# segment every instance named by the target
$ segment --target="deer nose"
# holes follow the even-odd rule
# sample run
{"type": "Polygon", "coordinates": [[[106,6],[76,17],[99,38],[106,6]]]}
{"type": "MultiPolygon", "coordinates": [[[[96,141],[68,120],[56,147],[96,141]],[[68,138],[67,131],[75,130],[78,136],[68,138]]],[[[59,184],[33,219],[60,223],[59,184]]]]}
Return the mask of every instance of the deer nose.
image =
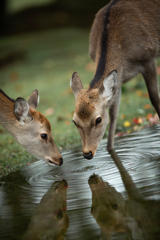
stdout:
{"type": "Polygon", "coordinates": [[[92,152],[91,151],[89,153],[85,153],[83,152],[84,159],[85,158],[89,160],[93,158],[92,152]]]}
{"type": "Polygon", "coordinates": [[[60,163],[59,165],[61,166],[63,163],[63,158],[61,158],[59,159],[60,163]]]}
{"type": "Polygon", "coordinates": [[[99,176],[94,174],[88,178],[90,179],[88,180],[89,184],[97,184],[98,182],[98,178],[99,176]]]}

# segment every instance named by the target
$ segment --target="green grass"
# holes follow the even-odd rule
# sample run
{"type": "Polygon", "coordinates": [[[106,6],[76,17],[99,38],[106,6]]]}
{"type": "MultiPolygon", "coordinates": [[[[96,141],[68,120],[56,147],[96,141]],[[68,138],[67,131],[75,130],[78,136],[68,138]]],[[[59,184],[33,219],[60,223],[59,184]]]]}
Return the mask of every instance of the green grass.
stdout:
{"type": "MultiPolygon", "coordinates": [[[[53,136],[56,143],[60,150],[65,150],[81,144],[80,137],[77,130],[72,122],[75,100],[70,88],[70,79],[74,71],[77,71],[80,76],[85,87],[86,87],[93,77],[94,71],[88,65],[91,61],[88,51],[89,41],[89,30],[73,29],[59,29],[55,30],[29,34],[0,39],[1,56],[5,56],[11,52],[21,51],[25,53],[24,59],[15,62],[7,65],[0,70],[0,88],[11,98],[23,97],[27,100],[33,90],[38,89],[40,97],[40,102],[37,110],[46,115],[46,110],[53,107],[54,113],[47,117],[51,123],[53,136]]],[[[145,110],[143,105],[151,103],[147,97],[140,97],[136,95],[136,90],[140,90],[145,94],[147,91],[141,76],[140,76],[123,86],[123,90],[117,127],[121,131],[128,131],[123,126],[125,119],[132,123],[132,119],[140,116],[145,118],[148,113],[154,113],[153,108],[145,110]],[[121,119],[121,114],[125,114],[125,118],[121,119]]],[[[28,153],[4,130],[0,129],[0,176],[4,175],[20,167],[35,160],[35,158],[28,153]]],[[[108,127],[105,135],[107,136],[108,127]]],[[[148,124],[145,120],[144,124],[148,124]]],[[[130,127],[131,131],[133,126],[130,127]]]]}

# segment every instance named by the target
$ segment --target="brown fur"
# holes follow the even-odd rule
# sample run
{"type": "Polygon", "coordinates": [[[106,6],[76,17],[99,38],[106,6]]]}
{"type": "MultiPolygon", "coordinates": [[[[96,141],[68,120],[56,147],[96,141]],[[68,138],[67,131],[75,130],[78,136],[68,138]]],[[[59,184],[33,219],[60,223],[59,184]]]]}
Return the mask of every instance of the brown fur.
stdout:
{"type": "Polygon", "coordinates": [[[76,110],[77,114],[80,118],[84,120],[90,117],[92,113],[94,108],[95,108],[93,104],[94,100],[95,98],[96,100],[97,95],[97,91],[95,90],[89,91],[89,95],[87,91],[83,90],[81,90],[80,94],[77,96],[78,100],[76,106],[76,110]]]}
{"type": "Polygon", "coordinates": [[[29,152],[38,158],[43,159],[48,162],[49,165],[55,164],[62,165],[63,161],[61,156],[54,142],[51,131],[51,127],[50,123],[46,117],[39,112],[35,110],[38,104],[38,91],[34,90],[30,97],[28,102],[32,105],[31,106],[22,98],[17,98],[15,101],[11,99],[0,89],[0,123],[17,141],[20,144],[29,152]],[[45,138],[42,137],[45,136],[45,138]]]}
{"type": "Polygon", "coordinates": [[[47,118],[39,112],[38,112],[31,107],[30,108],[30,112],[31,116],[35,119],[34,120],[39,122],[44,125],[45,125],[46,129],[49,131],[51,131],[51,125],[47,118]]]}
{"type": "MultiPolygon", "coordinates": [[[[110,22],[108,27],[108,40],[106,52],[106,65],[104,73],[102,80],[108,73],[114,70],[120,71],[121,66],[126,65],[132,64],[136,64],[140,61],[150,61],[150,59],[158,57],[160,52],[159,47],[160,35],[159,37],[160,27],[159,23],[160,21],[160,16],[159,12],[160,6],[160,2],[157,0],[152,1],[148,0],[129,0],[122,0],[113,5],[110,11],[110,22]]],[[[108,5],[107,5],[98,12],[92,27],[90,37],[90,55],[94,62],[95,61],[97,66],[99,60],[101,48],[101,34],[103,23],[103,21],[108,5]]],[[[128,80],[126,75],[126,79],[123,79],[123,81],[128,80]]]]}
{"type": "MultiPolygon", "coordinates": [[[[116,70],[118,74],[116,99],[112,100],[113,104],[112,108],[110,110],[110,126],[108,144],[107,148],[112,149],[114,145],[114,136],[119,108],[119,100],[121,85],[140,73],[142,73],[146,83],[149,93],[150,99],[160,118],[160,101],[156,73],[156,69],[154,59],[160,55],[160,13],[160,0],[149,1],[151,0],[121,0],[111,7],[109,20],[109,24],[107,27],[108,40],[107,44],[105,69],[102,77],[95,85],[95,87],[99,87],[107,74],[113,70],[116,70]]],[[[95,19],[91,30],[90,39],[90,56],[95,62],[97,67],[100,58],[101,50],[101,41],[103,21],[104,17],[109,5],[107,5],[98,12],[95,19]]]]}
{"type": "Polygon", "coordinates": [[[160,56],[160,0],[112,0],[110,3],[98,11],[92,26],[90,36],[90,44],[89,48],[90,56],[95,63],[96,68],[95,75],[87,91],[83,90],[82,83],[77,73],[73,75],[71,84],[76,100],[76,107],[74,117],[75,120],[81,123],[82,128],[79,129],[82,140],[83,149],[87,149],[88,153],[90,152],[94,155],[97,147],[105,132],[104,128],[107,126],[108,120],[103,119],[109,116],[105,107],[109,107],[110,126],[107,147],[108,151],[114,147],[114,137],[116,128],[116,124],[118,115],[122,84],[130,80],[139,73],[143,75],[148,91],[151,102],[160,117],[160,101],[156,70],[155,59],[160,56]],[[95,125],[88,123],[94,120],[90,116],[98,117],[102,117],[102,124],[99,125],[99,133],[95,125]],[[95,95],[94,102],[87,100],[94,89],[100,94],[95,95]],[[109,97],[106,96],[107,105],[105,101],[103,92],[107,93],[109,97]],[[97,109],[96,103],[98,103],[98,107],[104,110],[97,112],[97,109]],[[86,128],[87,123],[88,128],[86,128]]]}
{"type": "MultiPolygon", "coordinates": [[[[0,91],[0,107],[1,111],[0,116],[1,114],[5,115],[5,122],[8,119],[12,121],[17,121],[14,112],[14,101],[9,98],[4,92],[0,91]]],[[[39,112],[34,109],[32,108],[34,107],[30,107],[30,113],[34,120],[40,122],[45,125],[48,130],[51,131],[51,125],[47,118],[39,112]]]]}
{"type": "Polygon", "coordinates": [[[15,121],[16,117],[15,119],[14,110],[14,101],[9,98],[4,92],[0,90],[0,115],[1,119],[2,117],[6,117],[5,118],[6,121],[8,117],[10,119],[14,121],[15,121]]]}

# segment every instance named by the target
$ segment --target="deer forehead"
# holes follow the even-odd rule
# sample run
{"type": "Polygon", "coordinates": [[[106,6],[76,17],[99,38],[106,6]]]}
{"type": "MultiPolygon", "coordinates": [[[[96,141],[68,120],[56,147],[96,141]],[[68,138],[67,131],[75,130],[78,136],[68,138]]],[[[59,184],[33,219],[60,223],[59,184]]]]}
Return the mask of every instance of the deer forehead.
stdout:
{"type": "Polygon", "coordinates": [[[91,117],[91,115],[92,115],[95,108],[89,101],[85,101],[84,98],[80,103],[76,105],[76,110],[75,110],[77,115],[80,119],[85,120],[91,117]]]}
{"type": "Polygon", "coordinates": [[[35,122],[39,124],[37,125],[41,125],[39,126],[42,127],[49,131],[50,133],[51,131],[51,127],[50,123],[46,117],[39,112],[35,110],[31,109],[30,108],[30,113],[32,116],[35,122]]]}
{"type": "Polygon", "coordinates": [[[92,89],[94,90],[83,90],[79,93],[77,97],[75,110],[76,114],[80,119],[85,120],[89,119],[95,113],[96,107],[99,103],[98,94],[98,90],[96,89],[92,89]]]}

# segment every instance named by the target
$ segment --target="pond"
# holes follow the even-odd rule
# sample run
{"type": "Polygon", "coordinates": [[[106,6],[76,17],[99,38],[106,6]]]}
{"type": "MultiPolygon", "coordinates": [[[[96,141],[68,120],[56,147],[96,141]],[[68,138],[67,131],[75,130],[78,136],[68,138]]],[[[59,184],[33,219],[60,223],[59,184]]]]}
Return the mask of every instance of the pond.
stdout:
{"type": "Polygon", "coordinates": [[[58,240],[64,239],[69,240],[96,240],[100,239],[104,240],[115,239],[125,240],[130,239],[138,240],[143,239],[160,239],[160,136],[160,125],[155,125],[137,132],[121,137],[115,138],[115,150],[109,153],[106,149],[106,138],[101,142],[96,155],[93,160],[87,160],[82,157],[81,147],[63,153],[64,163],[61,167],[57,166],[53,167],[48,166],[45,162],[40,160],[28,166],[1,179],[0,194],[0,240],[37,239],[47,240],[51,239],[58,240]]]}

